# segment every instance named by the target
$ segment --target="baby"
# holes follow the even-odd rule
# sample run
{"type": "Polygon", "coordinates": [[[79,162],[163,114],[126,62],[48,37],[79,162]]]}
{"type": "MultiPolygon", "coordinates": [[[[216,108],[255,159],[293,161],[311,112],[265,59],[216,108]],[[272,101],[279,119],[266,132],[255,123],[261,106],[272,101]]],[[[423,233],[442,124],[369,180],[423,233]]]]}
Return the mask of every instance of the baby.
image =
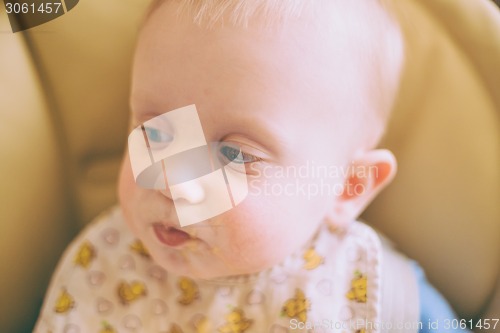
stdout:
{"type": "Polygon", "coordinates": [[[142,28],[136,49],[131,98],[132,130],[119,181],[120,206],[102,215],[83,232],[66,251],[53,278],[35,332],[220,332],[225,333],[304,332],[426,332],[428,319],[455,317],[445,301],[426,281],[419,267],[393,250],[371,227],[356,221],[361,212],[394,177],[397,163],[390,151],[375,148],[383,134],[396,92],[404,59],[404,43],[399,27],[378,0],[177,0],[154,1],[142,28]]]}

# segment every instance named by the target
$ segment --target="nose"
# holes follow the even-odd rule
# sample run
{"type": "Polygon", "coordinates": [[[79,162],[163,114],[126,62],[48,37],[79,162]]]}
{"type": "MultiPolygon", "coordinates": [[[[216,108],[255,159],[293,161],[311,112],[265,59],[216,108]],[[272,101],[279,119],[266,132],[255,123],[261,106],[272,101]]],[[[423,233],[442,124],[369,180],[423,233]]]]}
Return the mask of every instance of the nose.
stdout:
{"type": "Polygon", "coordinates": [[[161,161],[162,168],[161,172],[162,176],[162,187],[161,192],[175,202],[180,201],[191,205],[201,203],[206,197],[206,183],[205,186],[202,177],[212,172],[209,153],[206,146],[196,148],[187,150],[171,156],[161,161]]]}
{"type": "Polygon", "coordinates": [[[169,187],[163,190],[160,190],[160,193],[174,201],[184,201],[187,203],[192,205],[202,203],[205,199],[205,191],[202,185],[199,181],[194,180],[183,183],[177,184],[171,188],[169,187]]]}

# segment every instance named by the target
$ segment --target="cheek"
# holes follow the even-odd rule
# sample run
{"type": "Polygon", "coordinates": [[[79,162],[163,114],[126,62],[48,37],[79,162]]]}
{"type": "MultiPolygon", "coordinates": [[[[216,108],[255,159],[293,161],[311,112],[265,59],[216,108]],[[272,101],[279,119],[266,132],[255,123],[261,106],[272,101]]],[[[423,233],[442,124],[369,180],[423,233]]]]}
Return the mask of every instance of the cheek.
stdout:
{"type": "Polygon", "coordinates": [[[282,230],[277,223],[271,223],[278,218],[269,212],[265,212],[266,207],[261,206],[257,207],[248,202],[244,202],[236,208],[226,213],[224,217],[224,226],[219,235],[218,240],[221,249],[226,262],[243,273],[249,273],[260,270],[273,265],[281,260],[280,250],[285,250],[286,242],[282,241],[288,237],[283,237],[282,230]]]}
{"type": "Polygon", "coordinates": [[[224,247],[231,262],[237,262],[245,268],[252,268],[252,270],[259,270],[278,263],[287,256],[299,250],[312,236],[322,219],[319,216],[317,208],[296,197],[276,196],[270,197],[248,197],[241,205],[226,213],[225,220],[226,243],[224,247]]]}
{"type": "Polygon", "coordinates": [[[124,157],[119,177],[118,191],[119,201],[126,220],[131,222],[132,218],[132,212],[134,205],[135,201],[135,192],[137,189],[133,176],[129,160],[128,152],[124,157]]]}

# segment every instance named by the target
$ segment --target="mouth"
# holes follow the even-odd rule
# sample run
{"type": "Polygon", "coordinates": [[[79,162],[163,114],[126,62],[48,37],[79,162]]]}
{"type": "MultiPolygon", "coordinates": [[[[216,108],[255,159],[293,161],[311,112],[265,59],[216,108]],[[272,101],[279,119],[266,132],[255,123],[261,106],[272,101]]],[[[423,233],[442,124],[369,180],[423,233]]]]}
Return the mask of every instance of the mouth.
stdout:
{"type": "Polygon", "coordinates": [[[153,229],[157,238],[161,243],[170,247],[179,247],[188,242],[196,240],[196,239],[187,233],[179,229],[172,227],[166,226],[160,223],[156,223],[153,225],[153,229]]]}

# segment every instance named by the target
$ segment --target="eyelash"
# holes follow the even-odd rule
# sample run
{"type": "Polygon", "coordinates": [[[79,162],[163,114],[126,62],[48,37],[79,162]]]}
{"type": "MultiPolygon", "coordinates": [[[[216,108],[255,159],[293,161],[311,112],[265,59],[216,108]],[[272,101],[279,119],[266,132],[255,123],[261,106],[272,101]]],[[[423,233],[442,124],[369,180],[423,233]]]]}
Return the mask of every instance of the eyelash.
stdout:
{"type": "Polygon", "coordinates": [[[219,151],[223,156],[226,159],[235,163],[240,164],[249,164],[261,161],[262,159],[258,157],[251,154],[245,153],[241,151],[241,148],[227,145],[219,147],[219,151]],[[236,161],[240,152],[243,158],[242,161],[236,161]],[[230,153],[230,156],[225,155],[230,153]]]}

